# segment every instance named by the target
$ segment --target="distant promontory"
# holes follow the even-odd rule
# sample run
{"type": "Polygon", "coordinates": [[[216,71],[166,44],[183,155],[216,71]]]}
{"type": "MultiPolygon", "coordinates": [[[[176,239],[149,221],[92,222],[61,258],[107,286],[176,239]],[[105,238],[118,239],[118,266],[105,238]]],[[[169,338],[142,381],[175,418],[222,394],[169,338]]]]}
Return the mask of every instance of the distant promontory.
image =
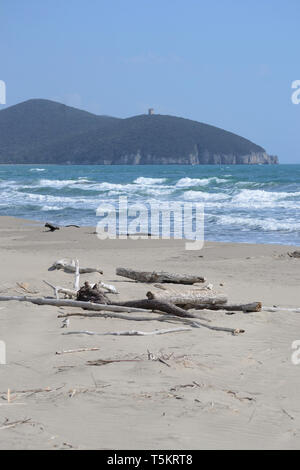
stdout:
{"type": "Polygon", "coordinates": [[[150,113],[123,119],[106,116],[99,116],[52,101],[40,99],[32,99],[0,111],[0,163],[31,164],[153,164],[277,164],[279,158],[267,154],[264,148],[238,135],[210,125],[178,117],[150,113]]]}

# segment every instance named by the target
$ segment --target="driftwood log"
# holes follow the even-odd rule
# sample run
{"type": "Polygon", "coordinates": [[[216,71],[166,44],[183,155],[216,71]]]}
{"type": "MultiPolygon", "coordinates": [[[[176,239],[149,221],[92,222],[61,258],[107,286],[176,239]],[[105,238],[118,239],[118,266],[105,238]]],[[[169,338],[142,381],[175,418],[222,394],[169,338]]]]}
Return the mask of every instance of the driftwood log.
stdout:
{"type": "MultiPolygon", "coordinates": [[[[100,311],[123,312],[147,312],[147,310],[142,310],[141,308],[125,307],[113,305],[102,305],[94,303],[90,303],[63,299],[52,299],[38,298],[23,296],[0,296],[0,301],[15,301],[30,302],[34,304],[41,305],[59,306],[76,307],[92,310],[100,311]]],[[[245,330],[232,328],[220,327],[214,326],[196,321],[198,317],[195,317],[195,321],[190,323],[193,327],[204,327],[212,330],[229,332],[234,335],[239,333],[243,333],[245,330]]],[[[187,315],[187,312],[184,311],[184,314],[187,315]]],[[[191,317],[191,314],[188,315],[191,317]]]]}
{"type": "Polygon", "coordinates": [[[120,267],[116,269],[116,275],[132,279],[139,282],[150,283],[164,283],[187,284],[201,283],[205,281],[204,277],[195,275],[188,274],[184,274],[161,272],[157,272],[155,271],[151,272],[136,270],[134,270],[120,267]]]}
{"type": "Polygon", "coordinates": [[[177,306],[173,304],[159,300],[153,299],[140,299],[142,300],[137,300],[122,302],[118,302],[113,305],[116,305],[126,307],[131,307],[138,308],[155,311],[159,311],[165,313],[180,317],[198,318],[196,315],[192,314],[177,306]]]}
{"type": "Polygon", "coordinates": [[[144,309],[131,307],[115,305],[105,305],[96,303],[65,299],[57,299],[41,298],[26,296],[0,296],[0,301],[14,301],[29,302],[38,305],[46,305],[60,307],[58,306],[67,307],[76,307],[82,308],[87,310],[98,311],[126,312],[147,312],[148,310],[144,309]]]}
{"type": "Polygon", "coordinates": [[[262,303],[260,302],[251,302],[253,303],[243,304],[200,304],[193,307],[194,308],[198,310],[202,309],[217,310],[235,311],[252,312],[258,312],[262,310],[262,303]]]}
{"type": "Polygon", "coordinates": [[[53,232],[53,231],[61,229],[59,227],[54,225],[50,223],[45,223],[45,227],[49,229],[49,231],[53,232]]]}
{"type": "Polygon", "coordinates": [[[150,310],[154,310],[180,317],[185,317],[192,318],[190,317],[198,318],[197,316],[187,312],[184,310],[174,305],[154,300],[143,299],[135,301],[121,302],[114,304],[101,304],[92,302],[64,299],[58,299],[38,298],[26,296],[0,296],[0,301],[15,301],[28,302],[39,305],[61,306],[82,308],[86,310],[97,311],[126,312],[146,312],[150,310]]]}
{"type": "MultiPolygon", "coordinates": [[[[140,299],[142,300],[137,300],[121,302],[114,302],[114,305],[118,306],[140,308],[150,310],[157,310],[165,313],[170,314],[181,317],[193,317],[193,315],[180,308],[175,305],[168,302],[163,301],[154,299],[140,299]]],[[[89,283],[85,282],[84,286],[80,288],[77,294],[77,300],[80,301],[98,303],[102,304],[111,305],[112,303],[105,293],[99,289],[96,283],[92,288],[89,283]]],[[[85,309],[89,309],[88,305],[85,309]]]]}
{"type": "MultiPolygon", "coordinates": [[[[71,273],[75,273],[76,271],[76,264],[75,260],[73,260],[62,259],[54,262],[48,269],[48,271],[59,270],[64,270],[64,272],[71,273]]],[[[103,274],[103,270],[102,270],[98,268],[86,268],[80,267],[79,272],[80,274],[98,272],[98,273],[103,274]]]]}
{"type": "Polygon", "coordinates": [[[188,306],[189,308],[193,308],[198,305],[204,304],[209,306],[215,304],[225,304],[227,301],[227,297],[224,295],[206,295],[201,291],[193,291],[178,293],[170,292],[166,291],[154,292],[149,291],[146,295],[149,300],[160,300],[158,301],[174,304],[178,306],[188,306]]]}
{"type": "Polygon", "coordinates": [[[289,252],[288,255],[291,257],[296,258],[300,258],[300,251],[298,250],[297,250],[293,252],[289,252]]]}

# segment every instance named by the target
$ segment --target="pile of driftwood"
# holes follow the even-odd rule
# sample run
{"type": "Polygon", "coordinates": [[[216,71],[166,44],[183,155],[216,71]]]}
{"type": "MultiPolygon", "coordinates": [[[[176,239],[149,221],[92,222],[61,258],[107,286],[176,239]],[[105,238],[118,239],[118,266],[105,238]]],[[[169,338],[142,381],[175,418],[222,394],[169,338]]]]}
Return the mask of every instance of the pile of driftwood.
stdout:
{"type": "Polygon", "coordinates": [[[108,295],[118,293],[115,286],[102,282],[92,284],[87,281],[80,287],[80,273],[96,273],[103,274],[103,270],[99,268],[85,268],[80,266],[78,260],[69,260],[64,259],[56,261],[48,270],[62,270],[67,273],[74,273],[74,284],[72,289],[54,285],[45,280],[44,282],[53,290],[54,298],[46,297],[20,296],[0,296],[0,301],[14,301],[29,302],[39,305],[49,305],[57,307],[75,307],[80,308],[81,312],[64,313],[58,316],[66,320],[63,326],[67,326],[66,318],[71,316],[92,317],[109,317],[137,321],[157,321],[181,323],[185,326],[170,329],[156,330],[152,332],[144,332],[132,330],[128,331],[99,333],[87,331],[71,331],[63,334],[97,334],[128,335],[132,336],[137,335],[145,336],[155,334],[164,334],[179,331],[188,331],[194,328],[204,327],[212,330],[223,331],[235,334],[245,332],[241,329],[213,326],[208,318],[201,317],[197,311],[202,310],[208,311],[221,310],[232,313],[237,311],[250,312],[256,312],[262,309],[261,301],[244,304],[230,304],[224,294],[215,293],[211,284],[206,285],[204,277],[188,274],[182,274],[162,272],[151,272],[122,268],[116,268],[116,274],[137,282],[151,284],[155,289],[149,290],[146,294],[146,298],[127,301],[113,301],[108,295]],[[149,316],[149,311],[155,314],[149,316]]]}

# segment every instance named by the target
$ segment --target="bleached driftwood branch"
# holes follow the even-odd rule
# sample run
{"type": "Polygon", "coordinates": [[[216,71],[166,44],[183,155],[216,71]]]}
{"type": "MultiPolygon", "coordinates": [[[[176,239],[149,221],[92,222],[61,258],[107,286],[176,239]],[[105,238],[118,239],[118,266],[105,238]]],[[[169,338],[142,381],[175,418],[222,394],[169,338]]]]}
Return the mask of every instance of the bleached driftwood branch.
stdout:
{"type": "MultiPolygon", "coordinates": [[[[60,259],[62,260],[55,261],[52,265],[48,270],[50,271],[55,270],[64,270],[64,272],[71,273],[75,273],[76,271],[76,264],[74,260],[60,259]]],[[[80,271],[79,269],[80,274],[97,272],[101,274],[103,274],[102,270],[98,268],[82,268],[81,266],[80,271]]]]}
{"type": "Polygon", "coordinates": [[[74,290],[77,292],[79,290],[80,286],[80,272],[79,261],[80,260],[76,259],[75,264],[75,275],[74,286],[74,290]]]}
{"type": "Polygon", "coordinates": [[[98,347],[94,347],[92,348],[84,348],[69,350],[56,351],[56,355],[59,355],[73,353],[83,352],[92,351],[97,351],[101,349],[98,347]]]}
{"type": "MultiPolygon", "coordinates": [[[[76,312],[70,313],[59,314],[57,318],[62,318],[70,316],[98,317],[108,317],[134,321],[163,321],[168,322],[172,321],[179,322],[189,325],[195,328],[205,327],[212,330],[228,332],[235,335],[244,332],[245,330],[237,328],[231,328],[214,326],[203,323],[196,318],[184,318],[176,316],[166,315],[159,315],[155,317],[152,316],[150,317],[126,315],[118,313],[108,312],[103,313],[105,314],[89,313],[85,313],[76,312]]],[[[208,322],[210,320],[205,319],[200,319],[208,322]]]]}
{"type": "Polygon", "coordinates": [[[204,277],[195,275],[173,273],[163,272],[155,272],[157,271],[150,272],[119,267],[115,270],[117,275],[135,280],[139,282],[150,283],[164,283],[187,284],[192,284],[201,282],[205,282],[204,277]]]}
{"type": "Polygon", "coordinates": [[[180,328],[158,330],[150,332],[145,332],[133,330],[116,332],[108,332],[102,333],[94,332],[86,330],[73,331],[62,333],[64,335],[81,334],[94,335],[105,336],[103,335],[125,336],[140,336],[159,335],[183,331],[191,331],[192,329],[193,328],[182,327],[178,327],[180,328]]]}
{"type": "Polygon", "coordinates": [[[27,418],[29,419],[26,419],[15,421],[11,423],[7,421],[4,425],[0,427],[0,430],[2,430],[15,427],[21,424],[25,424],[30,422],[31,420],[31,418],[27,418]]]}
{"type": "Polygon", "coordinates": [[[65,299],[55,299],[37,298],[26,296],[0,296],[0,301],[15,301],[28,302],[39,305],[59,306],[72,307],[77,307],[82,308],[88,310],[103,311],[122,312],[147,312],[147,310],[145,309],[129,307],[125,306],[125,307],[117,305],[109,305],[101,304],[65,299]]]}
{"type": "Polygon", "coordinates": [[[103,288],[107,290],[108,294],[109,293],[117,294],[118,292],[115,286],[111,285],[112,284],[107,284],[103,282],[99,282],[98,285],[103,288]]]}
{"type": "Polygon", "coordinates": [[[173,321],[182,322],[188,324],[194,324],[195,320],[199,319],[207,322],[211,322],[211,320],[205,318],[198,315],[192,318],[187,318],[175,316],[170,315],[156,314],[156,316],[148,316],[150,315],[145,316],[127,315],[122,313],[108,312],[101,313],[81,312],[74,312],[70,313],[63,313],[58,315],[57,318],[65,318],[73,316],[77,316],[91,318],[107,318],[105,317],[134,321],[167,321],[165,322],[173,321]]]}
{"type": "Polygon", "coordinates": [[[203,324],[202,322],[196,321],[192,323],[190,323],[194,326],[199,328],[200,327],[204,327],[212,330],[219,331],[228,332],[232,334],[232,335],[236,335],[242,333],[246,332],[245,331],[244,329],[236,328],[221,327],[209,325],[210,324],[203,324]]]}
{"type": "Polygon", "coordinates": [[[60,287],[61,286],[55,286],[45,280],[42,281],[53,289],[57,300],[59,300],[59,298],[58,294],[61,293],[67,295],[72,298],[72,297],[76,297],[77,292],[74,290],[69,289],[60,287]]]}

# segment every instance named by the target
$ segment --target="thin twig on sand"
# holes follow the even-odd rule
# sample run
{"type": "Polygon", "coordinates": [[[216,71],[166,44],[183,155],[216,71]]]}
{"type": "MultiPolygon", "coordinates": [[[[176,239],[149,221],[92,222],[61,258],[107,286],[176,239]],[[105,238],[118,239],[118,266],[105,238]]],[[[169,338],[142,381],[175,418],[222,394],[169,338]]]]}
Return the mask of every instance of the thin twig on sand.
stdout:
{"type": "Polygon", "coordinates": [[[179,328],[158,330],[150,332],[145,332],[133,330],[128,331],[112,332],[99,333],[86,330],[73,331],[62,333],[64,335],[81,334],[94,335],[105,336],[103,335],[125,336],[141,336],[158,335],[184,331],[190,331],[193,329],[191,328],[187,328],[181,327],[179,328]]]}
{"type": "Polygon", "coordinates": [[[97,351],[101,349],[98,347],[93,347],[91,348],[84,348],[69,350],[56,351],[56,353],[54,354],[59,355],[73,353],[83,352],[92,351],[97,351]]]}
{"type": "Polygon", "coordinates": [[[16,427],[16,426],[21,424],[25,424],[31,421],[31,418],[20,420],[12,422],[9,422],[7,418],[6,419],[6,420],[2,426],[1,425],[0,430],[8,429],[9,428],[16,427]]]}

